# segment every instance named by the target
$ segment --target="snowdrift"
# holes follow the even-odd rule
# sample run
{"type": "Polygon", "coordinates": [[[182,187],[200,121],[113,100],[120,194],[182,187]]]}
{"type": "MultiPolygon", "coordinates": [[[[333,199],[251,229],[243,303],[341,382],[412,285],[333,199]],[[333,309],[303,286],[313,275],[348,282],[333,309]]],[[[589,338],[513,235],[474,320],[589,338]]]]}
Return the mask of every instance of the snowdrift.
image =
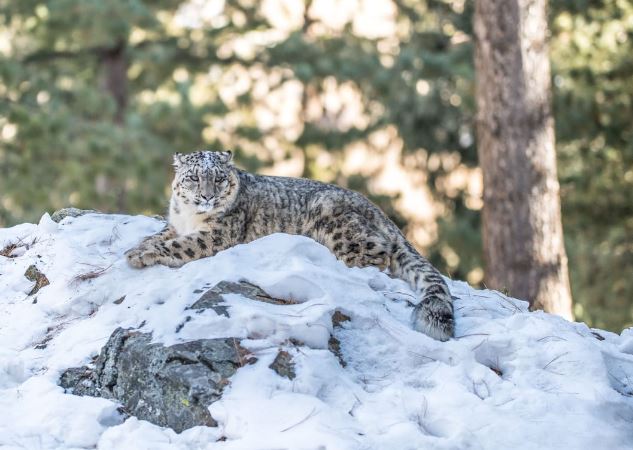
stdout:
{"type": "Polygon", "coordinates": [[[528,312],[526,303],[495,292],[471,289],[466,283],[448,280],[456,308],[456,338],[443,344],[410,329],[409,318],[414,297],[406,284],[372,268],[348,268],[323,247],[308,238],[275,234],[175,269],[160,266],[137,270],[128,267],[122,253],[164,225],[160,220],[139,216],[88,214],[55,222],[46,214],[38,224],[23,224],[0,232],[0,447],[10,449],[271,449],[528,449],[633,449],[633,329],[618,335],[540,312],[528,312]],[[116,328],[138,330],[151,336],[152,345],[175,346],[202,339],[238,338],[249,363],[239,364],[208,411],[217,426],[198,426],[179,432],[125,414],[116,400],[75,395],[60,386],[60,376],[71,367],[92,366],[116,328]],[[192,306],[219,283],[247,283],[284,302],[255,301],[239,293],[224,294],[222,307],[192,311],[192,306]],[[291,377],[286,366],[279,369],[279,355],[292,361],[291,377]],[[337,324],[331,318],[337,313],[346,319],[337,324]]]}

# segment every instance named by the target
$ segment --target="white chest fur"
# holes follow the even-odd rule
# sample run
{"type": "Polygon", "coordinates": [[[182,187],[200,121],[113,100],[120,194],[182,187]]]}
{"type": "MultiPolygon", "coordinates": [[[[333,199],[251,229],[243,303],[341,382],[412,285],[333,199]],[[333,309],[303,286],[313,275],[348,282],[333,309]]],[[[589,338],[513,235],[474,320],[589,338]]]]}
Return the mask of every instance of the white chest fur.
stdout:
{"type": "Polygon", "coordinates": [[[198,214],[197,208],[191,205],[181,204],[178,207],[178,213],[176,213],[173,204],[170,206],[169,221],[170,225],[174,227],[178,235],[185,235],[193,233],[197,231],[203,231],[208,229],[208,225],[203,221],[207,218],[207,214],[198,214]]]}

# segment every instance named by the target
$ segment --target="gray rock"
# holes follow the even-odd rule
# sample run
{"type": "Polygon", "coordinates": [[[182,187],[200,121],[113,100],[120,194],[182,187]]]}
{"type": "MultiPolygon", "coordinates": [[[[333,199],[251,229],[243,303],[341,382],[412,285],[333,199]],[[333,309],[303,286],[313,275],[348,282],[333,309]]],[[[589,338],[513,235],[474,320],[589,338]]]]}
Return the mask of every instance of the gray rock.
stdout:
{"type": "MultiPolygon", "coordinates": [[[[337,358],[342,367],[346,367],[347,363],[344,359],[343,354],[341,348],[341,344],[339,339],[333,335],[331,335],[328,342],[328,348],[337,358]]],[[[343,327],[342,324],[351,320],[351,318],[347,315],[336,309],[331,318],[333,327],[335,332],[337,328],[343,327]]]]}
{"type": "Polygon", "coordinates": [[[111,336],[95,363],[95,368],[71,368],[64,372],[60,379],[60,385],[74,394],[97,396],[119,401],[127,413],[160,426],[170,427],[177,432],[199,425],[213,426],[217,424],[206,407],[220,398],[222,391],[238,368],[255,361],[235,338],[197,340],[167,347],[159,343],[151,343],[151,334],[118,328],[111,336]]]}
{"type": "Polygon", "coordinates": [[[293,300],[274,298],[257,286],[245,281],[233,282],[222,281],[202,295],[190,308],[198,310],[205,309],[212,309],[219,315],[223,315],[230,318],[228,307],[223,298],[225,294],[239,294],[249,299],[279,305],[290,305],[299,303],[293,300]]]}
{"type": "Polygon", "coordinates": [[[95,371],[85,366],[81,367],[68,369],[60,376],[60,386],[76,395],[83,396],[99,396],[97,386],[97,381],[95,375],[95,371]]]}
{"type": "Polygon", "coordinates": [[[78,217],[85,214],[92,213],[99,213],[95,210],[84,210],[72,207],[67,208],[63,208],[54,212],[51,216],[51,220],[58,223],[62,220],[67,217],[78,217]]]}
{"type": "Polygon", "coordinates": [[[273,370],[279,375],[287,378],[291,380],[296,377],[295,366],[292,356],[286,351],[282,350],[278,352],[278,353],[274,361],[270,364],[269,368],[273,370]]]}
{"type": "MultiPolygon", "coordinates": [[[[216,422],[208,410],[208,406],[219,399],[230,378],[241,367],[256,361],[240,344],[239,340],[234,338],[204,339],[168,346],[152,342],[151,334],[118,328],[113,333],[92,365],[68,369],[61,375],[59,384],[72,394],[102,397],[119,402],[124,413],[158,425],[172,428],[177,432],[199,425],[216,426],[216,422]]],[[[213,309],[217,313],[229,317],[229,311],[223,297],[227,294],[238,294],[250,299],[278,305],[290,305],[298,302],[273,297],[255,285],[242,281],[237,283],[223,281],[207,291],[191,306],[191,310],[213,309]]],[[[295,364],[292,357],[287,351],[281,350],[269,367],[281,376],[293,380],[296,376],[295,364]]],[[[335,329],[342,327],[351,318],[336,310],[331,319],[335,329]]],[[[330,349],[344,366],[339,342],[333,335],[330,340],[330,349]]],[[[176,325],[176,333],[192,318],[187,316],[181,324],[176,325]]],[[[304,345],[296,341],[294,345],[304,345]]]]}
{"type": "Polygon", "coordinates": [[[35,282],[35,284],[31,290],[28,295],[33,295],[38,292],[41,288],[50,284],[49,280],[47,278],[35,265],[31,265],[26,269],[24,276],[30,281],[35,282]]]}

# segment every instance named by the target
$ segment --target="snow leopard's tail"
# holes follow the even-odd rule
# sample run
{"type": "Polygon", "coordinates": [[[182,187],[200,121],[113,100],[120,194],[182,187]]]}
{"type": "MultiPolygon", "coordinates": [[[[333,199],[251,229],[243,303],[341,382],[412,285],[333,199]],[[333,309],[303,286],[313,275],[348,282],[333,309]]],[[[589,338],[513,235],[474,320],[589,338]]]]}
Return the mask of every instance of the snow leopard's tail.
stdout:
{"type": "Polygon", "coordinates": [[[453,337],[454,329],[454,323],[452,297],[447,285],[438,271],[423,257],[403,237],[398,243],[394,244],[390,265],[390,271],[392,275],[407,282],[421,298],[420,302],[414,309],[412,316],[413,328],[441,341],[445,341],[453,337]]]}

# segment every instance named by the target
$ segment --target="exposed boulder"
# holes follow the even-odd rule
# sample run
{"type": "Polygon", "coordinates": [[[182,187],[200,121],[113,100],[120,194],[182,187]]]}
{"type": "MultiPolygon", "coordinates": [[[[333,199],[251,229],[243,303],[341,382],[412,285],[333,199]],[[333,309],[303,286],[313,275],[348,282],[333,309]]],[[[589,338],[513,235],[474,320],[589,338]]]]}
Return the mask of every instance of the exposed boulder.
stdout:
{"type": "Polygon", "coordinates": [[[86,367],[69,369],[61,375],[60,385],[76,395],[98,396],[119,401],[127,413],[158,425],[173,428],[177,433],[197,425],[217,426],[207,407],[220,398],[222,391],[239,367],[254,361],[236,339],[230,338],[197,340],[167,347],[159,343],[151,343],[151,334],[118,328],[112,335],[96,360],[93,368],[86,367]]]}
{"type": "MultiPolygon", "coordinates": [[[[102,397],[120,402],[125,413],[161,426],[169,427],[178,432],[198,425],[217,426],[216,422],[209,412],[208,406],[219,399],[231,376],[242,366],[256,361],[241,345],[238,338],[203,339],[167,346],[152,342],[151,334],[129,329],[118,328],[112,334],[92,365],[68,369],[61,375],[59,384],[72,394],[102,397]]],[[[257,286],[245,281],[235,282],[222,281],[205,292],[189,309],[194,310],[212,309],[219,315],[229,317],[229,309],[224,299],[226,294],[238,294],[251,300],[280,305],[292,305],[298,302],[273,297],[257,286]]],[[[281,376],[292,380],[297,376],[292,354],[281,349],[269,367],[281,376]]],[[[337,328],[351,319],[336,309],[332,317],[333,327],[337,328]]],[[[330,349],[345,367],[338,339],[331,335],[330,349]]],[[[183,327],[182,323],[175,328],[177,332],[183,327]]]]}
{"type": "Polygon", "coordinates": [[[99,213],[95,210],[85,210],[72,207],[67,207],[69,208],[65,208],[55,211],[51,216],[51,220],[57,223],[61,222],[64,218],[69,217],[78,217],[86,214],[93,213],[99,213]]]}
{"type": "Polygon", "coordinates": [[[281,305],[289,305],[299,303],[293,300],[274,298],[259,287],[245,281],[234,282],[222,281],[204,293],[190,308],[195,310],[212,309],[219,315],[229,316],[228,308],[224,300],[224,295],[229,294],[238,294],[243,296],[252,300],[281,305]]]}

